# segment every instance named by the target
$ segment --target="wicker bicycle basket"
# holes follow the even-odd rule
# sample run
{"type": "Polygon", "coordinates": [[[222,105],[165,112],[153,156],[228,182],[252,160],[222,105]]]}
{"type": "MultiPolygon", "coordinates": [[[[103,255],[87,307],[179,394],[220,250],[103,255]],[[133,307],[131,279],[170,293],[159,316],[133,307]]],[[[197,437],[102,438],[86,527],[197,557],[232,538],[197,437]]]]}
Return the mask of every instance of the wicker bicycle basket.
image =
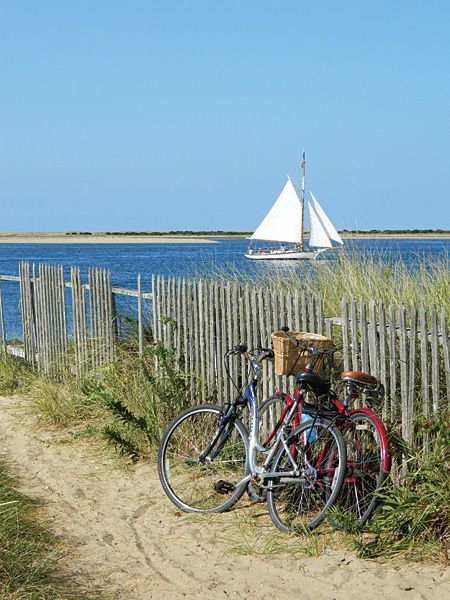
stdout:
{"type": "MultiPolygon", "coordinates": [[[[280,331],[272,334],[272,338],[275,357],[275,373],[279,375],[293,375],[303,370],[308,363],[311,357],[310,353],[294,345],[284,332],[280,331]]],[[[332,340],[321,335],[305,332],[290,331],[289,334],[301,343],[321,350],[330,348],[334,345],[332,340]]],[[[319,355],[313,369],[315,373],[319,372],[323,361],[323,355],[319,355]]]]}

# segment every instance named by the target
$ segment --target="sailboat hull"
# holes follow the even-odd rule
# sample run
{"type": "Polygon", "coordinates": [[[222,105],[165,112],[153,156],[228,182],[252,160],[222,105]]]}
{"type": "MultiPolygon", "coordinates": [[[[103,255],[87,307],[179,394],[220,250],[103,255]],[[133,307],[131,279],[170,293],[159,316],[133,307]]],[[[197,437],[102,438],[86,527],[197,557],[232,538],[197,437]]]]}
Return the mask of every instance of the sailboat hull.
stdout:
{"type": "Polygon", "coordinates": [[[282,251],[262,252],[246,253],[245,257],[252,260],[313,260],[328,249],[319,249],[315,251],[282,251]]]}

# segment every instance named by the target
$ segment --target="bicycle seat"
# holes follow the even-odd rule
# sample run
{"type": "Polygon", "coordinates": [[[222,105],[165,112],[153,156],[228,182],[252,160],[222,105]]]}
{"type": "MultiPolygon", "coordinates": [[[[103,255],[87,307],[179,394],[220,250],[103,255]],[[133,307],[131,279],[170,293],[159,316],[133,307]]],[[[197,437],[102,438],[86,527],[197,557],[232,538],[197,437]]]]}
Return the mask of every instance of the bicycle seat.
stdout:
{"type": "Polygon", "coordinates": [[[351,381],[358,384],[373,386],[377,385],[379,383],[377,378],[367,373],[359,371],[345,371],[341,373],[340,378],[343,381],[351,381]]]}
{"type": "Polygon", "coordinates": [[[331,382],[325,380],[316,374],[304,372],[300,372],[296,374],[296,381],[299,386],[308,386],[313,392],[319,396],[326,394],[329,392],[331,386],[331,382]]]}

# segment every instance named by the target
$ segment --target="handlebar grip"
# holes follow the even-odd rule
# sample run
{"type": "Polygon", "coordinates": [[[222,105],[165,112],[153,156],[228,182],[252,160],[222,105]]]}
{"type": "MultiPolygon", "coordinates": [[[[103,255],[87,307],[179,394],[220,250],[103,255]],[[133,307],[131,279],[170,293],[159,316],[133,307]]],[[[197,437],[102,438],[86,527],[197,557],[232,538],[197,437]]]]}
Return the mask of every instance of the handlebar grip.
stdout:
{"type": "Polygon", "coordinates": [[[273,350],[269,348],[258,348],[259,354],[254,356],[257,362],[261,362],[268,359],[272,359],[276,356],[275,355],[273,350]]]}
{"type": "Polygon", "coordinates": [[[235,351],[241,354],[244,354],[248,349],[248,345],[244,342],[239,342],[234,348],[235,351]]]}
{"type": "Polygon", "coordinates": [[[286,333],[289,331],[289,327],[285,326],[282,326],[281,328],[281,332],[282,330],[285,334],[286,333]]]}

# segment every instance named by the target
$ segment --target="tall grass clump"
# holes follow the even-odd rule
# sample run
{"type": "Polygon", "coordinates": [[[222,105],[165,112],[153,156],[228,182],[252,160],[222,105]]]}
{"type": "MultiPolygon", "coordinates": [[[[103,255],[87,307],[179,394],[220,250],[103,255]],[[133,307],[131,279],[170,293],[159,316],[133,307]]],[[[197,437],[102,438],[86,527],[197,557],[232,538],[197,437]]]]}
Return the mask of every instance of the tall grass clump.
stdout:
{"type": "Polygon", "coordinates": [[[34,370],[21,359],[5,356],[0,358],[0,382],[4,373],[4,394],[20,391],[27,401],[27,407],[36,420],[37,424],[55,429],[65,429],[85,425],[90,434],[100,433],[107,443],[123,454],[134,457],[148,456],[159,443],[161,435],[167,424],[173,417],[191,403],[190,375],[182,370],[176,359],[175,349],[153,341],[147,334],[143,355],[139,356],[135,337],[131,335],[128,339],[117,345],[114,363],[89,372],[78,378],[69,370],[53,378],[34,370]]]}
{"type": "Polygon", "coordinates": [[[58,569],[58,562],[62,554],[56,538],[37,517],[38,503],[20,491],[18,482],[10,473],[10,468],[5,457],[0,456],[0,597],[6,600],[57,600],[85,598],[89,596],[74,595],[67,592],[68,586],[58,569]]]}
{"type": "Polygon", "coordinates": [[[3,592],[0,597],[20,590],[25,593],[27,588],[40,587],[46,583],[53,571],[52,536],[40,526],[32,516],[36,506],[32,500],[18,491],[17,481],[9,475],[5,459],[0,457],[0,574],[0,588],[3,592]]]}
{"type": "Polygon", "coordinates": [[[352,542],[360,557],[368,558],[386,557],[401,555],[409,558],[427,560],[436,558],[445,562],[449,562],[450,538],[450,434],[447,422],[444,421],[436,426],[437,431],[433,432],[432,441],[428,449],[409,448],[405,467],[408,471],[397,483],[383,486],[378,494],[380,503],[373,520],[368,526],[367,533],[358,535],[352,542]]]}
{"type": "Polygon", "coordinates": [[[28,388],[31,376],[31,371],[29,365],[22,359],[2,352],[0,355],[0,395],[5,395],[17,393],[28,388]]]}
{"type": "Polygon", "coordinates": [[[238,272],[216,273],[215,277],[224,280],[232,279],[245,283],[261,284],[267,289],[300,289],[323,297],[325,315],[340,315],[343,296],[361,298],[367,301],[373,297],[376,301],[383,300],[386,306],[391,302],[398,305],[401,301],[407,307],[413,302],[418,306],[423,303],[428,309],[433,305],[450,309],[450,290],[449,261],[445,258],[419,258],[414,266],[408,265],[402,259],[392,255],[355,252],[350,251],[339,254],[333,259],[320,259],[316,261],[299,261],[284,265],[277,271],[272,267],[267,269],[263,266],[252,274],[245,274],[238,272]]]}
{"type": "Polygon", "coordinates": [[[32,384],[26,394],[31,412],[35,415],[38,424],[60,429],[95,420],[101,411],[101,407],[84,394],[82,387],[72,374],[67,373],[62,377],[55,380],[43,374],[39,375],[35,374],[32,384]]]}
{"type": "Polygon", "coordinates": [[[190,403],[189,376],[177,367],[174,349],[158,343],[146,343],[142,359],[127,348],[122,349],[115,363],[109,367],[102,377],[86,382],[83,388],[84,394],[105,406],[109,422],[103,427],[103,434],[108,444],[123,454],[134,457],[148,456],[159,442],[162,433],[169,421],[190,403]]]}
{"type": "Polygon", "coordinates": [[[59,373],[57,378],[53,378],[37,371],[29,363],[25,362],[22,358],[2,353],[0,357],[0,394],[7,395],[19,393],[28,400],[28,407],[30,411],[37,419],[38,424],[44,425],[56,428],[61,428],[88,420],[95,415],[95,408],[82,393],[79,383],[68,368],[64,373],[59,373]]]}

